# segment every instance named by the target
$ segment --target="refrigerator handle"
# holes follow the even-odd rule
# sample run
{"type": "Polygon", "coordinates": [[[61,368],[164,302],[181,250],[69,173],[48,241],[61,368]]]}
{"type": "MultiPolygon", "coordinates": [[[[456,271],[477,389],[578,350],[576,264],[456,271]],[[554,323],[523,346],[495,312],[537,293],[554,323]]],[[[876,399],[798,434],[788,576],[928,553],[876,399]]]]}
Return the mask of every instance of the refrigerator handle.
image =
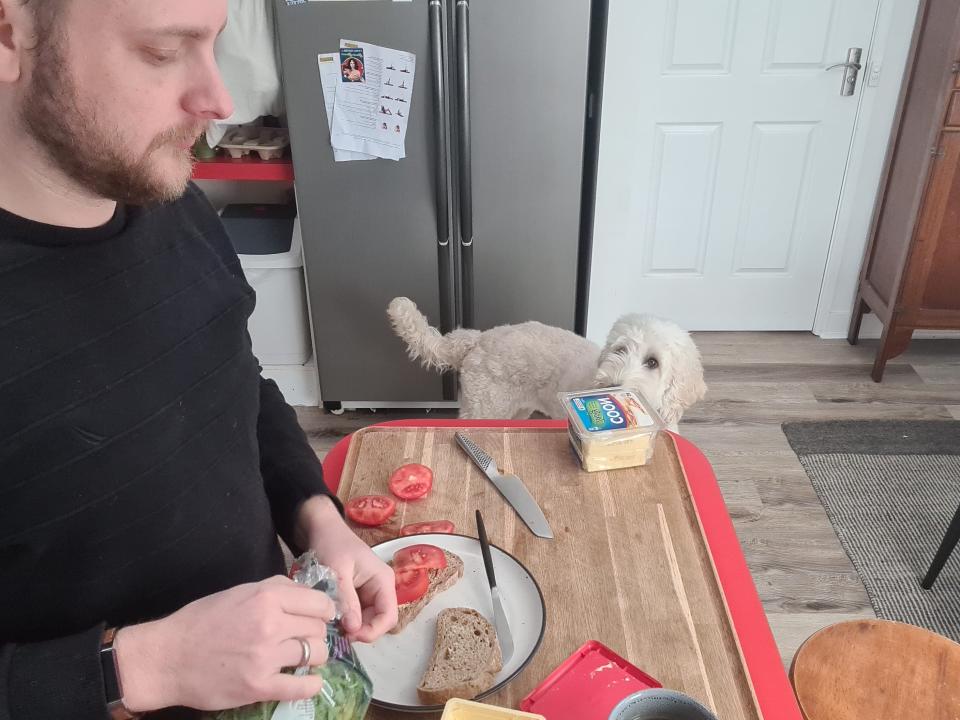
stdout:
{"type": "Polygon", "coordinates": [[[448,149],[445,129],[447,125],[446,108],[446,92],[443,69],[444,65],[442,41],[442,0],[430,0],[429,7],[434,98],[435,136],[437,155],[436,171],[437,191],[437,225],[438,241],[441,246],[448,246],[450,233],[449,226],[449,189],[447,176],[448,168],[448,149]]]}
{"type": "Polygon", "coordinates": [[[473,235],[473,210],[471,156],[471,146],[469,70],[469,0],[456,0],[456,27],[458,62],[459,185],[460,191],[460,245],[462,323],[464,327],[474,327],[475,323],[474,314],[473,235]]]}
{"type": "Polygon", "coordinates": [[[438,258],[440,293],[440,330],[445,333],[455,329],[455,312],[453,298],[453,284],[451,260],[449,209],[450,191],[448,176],[449,151],[447,144],[447,96],[445,82],[445,56],[443,44],[443,0],[430,0],[428,5],[432,63],[436,159],[436,195],[438,258]]]}

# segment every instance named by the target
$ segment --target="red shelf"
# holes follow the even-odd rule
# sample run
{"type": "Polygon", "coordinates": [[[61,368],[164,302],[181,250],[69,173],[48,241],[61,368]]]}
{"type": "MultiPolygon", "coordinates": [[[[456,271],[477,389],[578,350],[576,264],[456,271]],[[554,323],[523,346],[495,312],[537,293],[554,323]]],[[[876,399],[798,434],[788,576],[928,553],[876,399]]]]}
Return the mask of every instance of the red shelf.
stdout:
{"type": "Polygon", "coordinates": [[[256,181],[293,181],[294,177],[292,161],[289,157],[273,160],[262,160],[257,157],[248,156],[240,159],[234,159],[227,157],[218,157],[208,160],[197,160],[194,166],[193,179],[206,180],[256,181]]]}

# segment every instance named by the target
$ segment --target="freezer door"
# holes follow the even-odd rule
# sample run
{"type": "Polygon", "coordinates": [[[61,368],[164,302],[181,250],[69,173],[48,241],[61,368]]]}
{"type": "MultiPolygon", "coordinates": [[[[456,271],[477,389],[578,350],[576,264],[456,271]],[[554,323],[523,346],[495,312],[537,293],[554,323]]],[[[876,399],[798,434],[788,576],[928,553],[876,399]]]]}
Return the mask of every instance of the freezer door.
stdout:
{"type": "Polygon", "coordinates": [[[454,305],[449,281],[450,253],[440,237],[444,223],[438,221],[438,207],[450,207],[438,178],[442,159],[438,153],[435,69],[432,30],[443,25],[432,21],[430,0],[395,3],[373,2],[312,2],[290,5],[284,0],[275,3],[310,303],[323,401],[430,401],[443,399],[441,377],[408,360],[404,344],[392,333],[385,312],[389,300],[401,295],[413,298],[435,326],[441,323],[441,313],[452,324],[454,305]],[[341,38],[376,44],[416,53],[417,65],[406,140],[406,158],[398,162],[383,159],[334,163],[317,67],[317,53],[338,51],[341,38]],[[448,288],[447,297],[441,298],[441,286],[448,288]],[[441,268],[449,275],[442,283],[441,268]]]}
{"type": "MultiPolygon", "coordinates": [[[[459,196],[460,203],[472,203],[472,213],[458,212],[458,228],[472,219],[472,238],[462,233],[459,239],[463,271],[469,276],[471,261],[473,276],[473,320],[482,330],[499,324],[535,320],[573,330],[575,317],[590,19],[590,0],[451,0],[456,14],[454,25],[460,35],[466,23],[469,43],[469,59],[456,47],[453,54],[460,68],[468,60],[469,103],[457,103],[458,148],[468,143],[471,181],[459,196]],[[469,113],[468,123],[461,115],[465,108],[469,113]]],[[[462,72],[457,72],[457,88],[463,88],[462,72]]]]}

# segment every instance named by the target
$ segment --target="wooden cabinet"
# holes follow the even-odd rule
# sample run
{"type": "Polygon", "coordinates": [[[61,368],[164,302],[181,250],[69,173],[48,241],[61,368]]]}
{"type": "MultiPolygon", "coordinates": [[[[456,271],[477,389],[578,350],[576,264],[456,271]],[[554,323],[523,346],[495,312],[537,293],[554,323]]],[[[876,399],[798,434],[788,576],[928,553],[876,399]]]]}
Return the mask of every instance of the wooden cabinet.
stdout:
{"type": "Polygon", "coordinates": [[[906,350],[915,329],[960,329],[960,72],[960,4],[953,0],[929,0],[922,4],[893,139],[888,155],[870,241],[862,268],[848,340],[856,344],[864,312],[874,311],[885,327],[871,377],[880,382],[886,362],[906,350]]]}

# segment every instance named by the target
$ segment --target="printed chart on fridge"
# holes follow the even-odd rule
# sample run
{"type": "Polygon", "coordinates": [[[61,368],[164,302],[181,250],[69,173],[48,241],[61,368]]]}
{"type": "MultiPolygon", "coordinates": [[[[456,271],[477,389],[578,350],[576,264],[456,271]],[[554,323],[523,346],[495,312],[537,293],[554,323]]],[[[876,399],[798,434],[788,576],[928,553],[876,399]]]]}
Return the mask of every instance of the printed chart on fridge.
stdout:
{"type": "Polygon", "coordinates": [[[336,161],[366,160],[379,158],[397,160],[405,158],[405,139],[411,104],[416,65],[416,54],[352,40],[341,40],[339,52],[318,54],[317,58],[331,143],[336,161]]]}

